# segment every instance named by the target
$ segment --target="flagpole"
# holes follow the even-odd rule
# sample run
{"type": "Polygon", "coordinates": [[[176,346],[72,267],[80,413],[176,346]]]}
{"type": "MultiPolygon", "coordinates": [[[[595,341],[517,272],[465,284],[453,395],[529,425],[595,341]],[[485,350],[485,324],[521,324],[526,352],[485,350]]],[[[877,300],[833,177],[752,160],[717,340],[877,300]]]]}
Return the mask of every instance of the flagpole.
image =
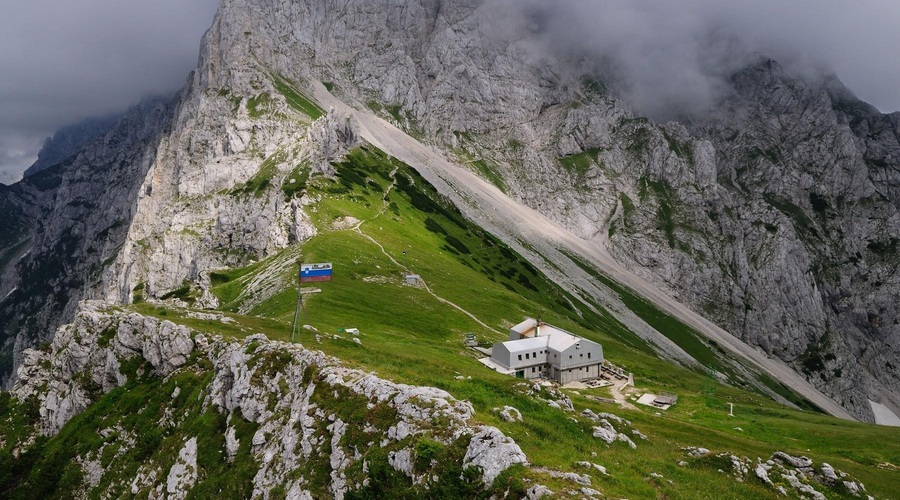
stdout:
{"type": "MultiPolygon", "coordinates": [[[[298,293],[297,300],[291,334],[291,343],[295,342],[295,334],[298,330],[301,317],[302,303],[302,292],[301,288],[302,284],[302,279],[301,272],[298,268],[298,293]]],[[[302,266],[302,262],[298,262],[298,266],[302,266]]]]}

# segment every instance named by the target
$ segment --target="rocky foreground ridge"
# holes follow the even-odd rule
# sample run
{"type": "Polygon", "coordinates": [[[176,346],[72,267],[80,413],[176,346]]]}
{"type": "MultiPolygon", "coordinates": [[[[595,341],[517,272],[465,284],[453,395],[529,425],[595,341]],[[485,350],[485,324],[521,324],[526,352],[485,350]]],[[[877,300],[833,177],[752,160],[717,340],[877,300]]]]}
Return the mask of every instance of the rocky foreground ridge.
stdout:
{"type": "MultiPolygon", "coordinates": [[[[185,498],[194,487],[220,487],[224,475],[233,473],[250,480],[253,489],[242,489],[239,496],[298,498],[343,497],[350,490],[383,495],[396,480],[412,491],[459,488],[461,496],[485,490],[511,465],[528,463],[519,447],[496,428],[472,424],[473,407],[439,389],[396,384],[358,370],[343,367],[337,360],[298,345],[270,341],[260,334],[238,341],[202,334],[171,322],[128,312],[100,302],[84,302],[73,323],[61,328],[46,351],[28,350],[12,397],[37,411],[35,422],[17,435],[8,421],[2,445],[18,458],[40,449],[44,439],[66,429],[77,429],[86,421],[100,427],[81,429],[91,435],[80,441],[66,474],[78,478],[62,490],[73,496],[77,491],[114,497],[124,494],[147,494],[152,498],[185,498]],[[199,424],[207,419],[217,422],[211,429],[199,424]],[[139,393],[136,402],[127,395],[139,393]]],[[[39,492],[44,483],[29,486],[39,492]]]]}

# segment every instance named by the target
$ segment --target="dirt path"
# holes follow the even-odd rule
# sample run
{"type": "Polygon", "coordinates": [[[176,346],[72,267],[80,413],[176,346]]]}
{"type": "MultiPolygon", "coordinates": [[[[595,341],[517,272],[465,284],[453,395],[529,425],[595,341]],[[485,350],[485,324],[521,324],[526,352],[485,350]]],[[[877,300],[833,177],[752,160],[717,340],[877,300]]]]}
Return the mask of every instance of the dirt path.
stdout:
{"type": "MultiPolygon", "coordinates": [[[[402,269],[408,274],[412,274],[409,268],[402,264],[389,254],[383,246],[372,237],[363,232],[361,227],[364,223],[373,221],[383,215],[388,206],[388,196],[395,186],[396,182],[395,176],[396,172],[396,168],[389,173],[392,180],[383,197],[383,205],[377,214],[370,219],[362,220],[356,223],[351,229],[370,241],[377,246],[384,255],[394,264],[402,269]]],[[[425,280],[420,277],[419,279],[426,291],[433,297],[440,302],[456,309],[467,316],[481,326],[487,330],[502,334],[502,333],[484,323],[472,313],[460,306],[436,294],[430,287],[425,280]]]]}
{"type": "Polygon", "coordinates": [[[608,254],[603,240],[588,241],[578,237],[538,212],[509,198],[495,186],[482,179],[470,171],[450,162],[393,125],[369,112],[353,109],[332,95],[320,83],[314,82],[314,97],[324,108],[331,108],[354,117],[358,123],[362,137],[377,147],[413,167],[443,193],[454,199],[467,216],[485,225],[499,236],[524,239],[530,242],[542,242],[551,248],[562,248],[584,257],[601,271],[629,288],[735,354],[747,360],[766,373],[833,415],[848,420],[855,420],[849,412],[809,383],[781,361],[768,357],[704,318],[653,285],[624,268],[608,254]]]}
{"type": "Polygon", "coordinates": [[[610,392],[613,398],[618,404],[624,408],[634,410],[638,410],[638,408],[636,407],[627,400],[626,395],[620,391],[627,385],[627,381],[620,383],[616,383],[610,386],[610,392]]]}

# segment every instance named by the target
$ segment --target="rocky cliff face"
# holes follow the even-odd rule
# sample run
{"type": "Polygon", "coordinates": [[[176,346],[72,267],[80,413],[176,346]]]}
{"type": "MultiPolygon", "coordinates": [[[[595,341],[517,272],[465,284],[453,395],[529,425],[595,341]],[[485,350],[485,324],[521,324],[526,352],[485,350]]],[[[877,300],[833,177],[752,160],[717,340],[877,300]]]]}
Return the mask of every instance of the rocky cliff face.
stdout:
{"type": "MultiPolygon", "coordinates": [[[[767,59],[733,75],[731,92],[710,116],[683,123],[658,124],[637,115],[580,62],[558,57],[540,45],[541,25],[526,9],[510,9],[505,2],[318,2],[275,0],[225,0],[202,44],[200,68],[191,77],[164,133],[149,125],[133,136],[154,147],[134,148],[115,165],[131,173],[110,198],[121,214],[71,231],[94,242],[108,226],[116,238],[103,253],[82,251],[100,277],[53,288],[60,296],[54,308],[32,305],[32,310],[72,312],[72,297],[86,296],[127,303],[138,295],[160,297],[193,284],[198,305],[215,306],[205,270],[246,264],[315,233],[306,212],[312,200],[293,196],[291,182],[331,168],[329,163],[357,142],[353,124],[304,98],[312,80],[323,81],[336,97],[365,104],[457,162],[466,164],[514,198],[538,210],[579,235],[606,247],[623,263],[752,344],[789,363],[863,419],[873,419],[868,399],[900,411],[897,291],[898,192],[897,184],[898,115],[882,116],[832,82],[808,83],[787,75],[767,59]]],[[[54,253],[46,246],[67,241],[63,232],[80,226],[59,211],[32,262],[55,262],[72,253],[68,246],[54,253]]],[[[13,312],[44,292],[20,288],[1,304],[13,312]]],[[[62,208],[84,195],[79,190],[52,188],[50,198],[62,208]]],[[[46,313],[28,327],[10,326],[8,336],[54,323],[46,313]]],[[[21,262],[0,291],[13,290],[26,269],[21,262]]],[[[52,202],[17,203],[23,213],[52,202]]],[[[51,328],[19,338],[48,337],[51,328]]]]}
{"type": "Polygon", "coordinates": [[[897,296],[898,255],[895,247],[900,232],[897,191],[900,137],[897,133],[898,114],[885,116],[851,96],[836,80],[809,83],[790,76],[774,61],[763,60],[732,76],[733,93],[713,116],[687,124],[691,139],[674,138],[681,150],[687,144],[695,163],[712,160],[716,178],[708,184],[694,185],[676,177],[661,176],[658,189],[652,183],[640,201],[653,200],[623,217],[614,227],[623,231],[611,239],[616,256],[668,286],[731,331],[792,365],[816,385],[861,416],[870,413],[870,399],[897,407],[900,387],[897,296]]]}
{"type": "MultiPolygon", "coordinates": [[[[495,428],[470,424],[474,411],[470,403],[455,400],[443,390],[392,383],[364,372],[343,367],[337,360],[296,345],[269,341],[262,335],[252,335],[242,342],[228,341],[163,320],[121,311],[98,302],[84,303],[72,323],[61,328],[46,351],[27,350],[12,397],[37,408],[37,421],[18,436],[7,426],[1,447],[14,449],[14,457],[43,446],[37,435],[53,436],[94,402],[87,416],[91,432],[102,439],[81,440],[70,462],[84,480],[62,487],[68,496],[77,492],[116,496],[128,492],[153,498],[185,498],[191,491],[202,496],[232,484],[223,478],[227,473],[247,480],[231,494],[267,498],[277,490],[285,498],[343,498],[349,489],[376,496],[390,476],[421,494],[429,488],[471,488],[470,492],[484,491],[502,471],[515,464],[526,464],[526,457],[512,440],[495,428]],[[154,453],[139,455],[149,438],[139,433],[157,434],[154,453]],[[201,422],[215,420],[222,428],[206,428],[201,422]],[[144,397],[132,402],[127,394],[144,393],[144,397]],[[227,471],[214,469],[215,465],[233,468],[227,471]],[[127,384],[126,391],[112,391],[127,384]]],[[[77,433],[80,422],[65,428],[77,433]]],[[[33,492],[47,485],[35,482],[33,492]]]]}
{"type": "Polygon", "coordinates": [[[172,113],[174,104],[158,100],[146,100],[126,114],[105,136],[62,163],[30,176],[0,193],[0,202],[9,209],[10,216],[4,224],[9,228],[0,239],[0,298],[0,360],[0,379],[6,383],[22,360],[21,353],[24,348],[51,338],[55,328],[71,319],[78,301],[100,281],[101,272],[118,255],[134,214],[136,192],[156,154],[157,143],[172,113]]]}

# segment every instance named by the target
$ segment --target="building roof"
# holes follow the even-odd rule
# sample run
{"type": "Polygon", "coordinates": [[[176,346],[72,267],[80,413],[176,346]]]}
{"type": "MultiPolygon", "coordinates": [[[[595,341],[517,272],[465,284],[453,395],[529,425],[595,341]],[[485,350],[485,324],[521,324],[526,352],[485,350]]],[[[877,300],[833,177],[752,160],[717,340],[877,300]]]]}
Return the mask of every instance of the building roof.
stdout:
{"type": "MultiPolygon", "coordinates": [[[[503,343],[510,352],[522,352],[547,347],[556,351],[561,352],[581,342],[594,342],[589,340],[579,337],[566,331],[542,322],[538,332],[538,336],[532,337],[527,337],[516,340],[507,341],[503,343]]],[[[536,320],[529,318],[510,329],[520,332],[527,332],[533,329],[538,324],[536,320]]]]}
{"type": "Polygon", "coordinates": [[[524,333],[529,331],[533,329],[537,324],[537,320],[531,318],[527,318],[519,324],[517,324],[510,329],[520,333],[524,333]]]}
{"type": "Polygon", "coordinates": [[[508,348],[510,352],[520,352],[529,351],[540,348],[542,349],[548,345],[548,338],[541,336],[503,342],[502,344],[508,348]]]}
{"type": "Polygon", "coordinates": [[[564,331],[554,329],[555,331],[548,334],[549,340],[548,346],[552,349],[561,352],[580,342],[582,339],[564,331]]]}

